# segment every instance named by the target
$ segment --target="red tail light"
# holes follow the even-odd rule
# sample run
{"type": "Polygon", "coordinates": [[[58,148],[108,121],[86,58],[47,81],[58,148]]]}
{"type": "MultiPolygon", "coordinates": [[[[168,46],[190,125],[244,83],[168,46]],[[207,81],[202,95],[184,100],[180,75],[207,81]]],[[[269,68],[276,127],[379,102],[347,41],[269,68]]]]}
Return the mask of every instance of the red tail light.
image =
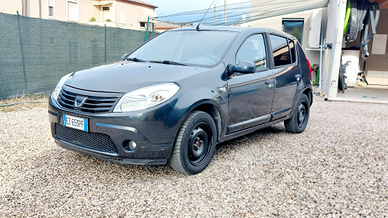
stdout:
{"type": "Polygon", "coordinates": [[[310,72],[310,80],[312,80],[312,76],[313,68],[312,68],[310,63],[308,59],[306,57],[306,60],[308,64],[310,72]]]}

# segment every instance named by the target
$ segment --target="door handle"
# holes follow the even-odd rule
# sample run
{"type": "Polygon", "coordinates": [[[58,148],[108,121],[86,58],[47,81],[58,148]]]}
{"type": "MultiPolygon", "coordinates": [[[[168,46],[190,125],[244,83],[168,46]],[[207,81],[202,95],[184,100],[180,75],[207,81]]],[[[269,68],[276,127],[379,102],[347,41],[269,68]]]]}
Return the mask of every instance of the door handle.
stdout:
{"type": "Polygon", "coordinates": [[[301,75],[300,74],[296,74],[298,75],[295,75],[295,77],[298,83],[301,79],[301,75]]]}
{"type": "Polygon", "coordinates": [[[273,79],[268,79],[270,80],[266,80],[265,83],[266,85],[273,84],[273,79]]]}
{"type": "Polygon", "coordinates": [[[272,88],[274,86],[273,81],[273,79],[268,79],[270,80],[266,80],[265,83],[266,84],[268,88],[272,88]]]}

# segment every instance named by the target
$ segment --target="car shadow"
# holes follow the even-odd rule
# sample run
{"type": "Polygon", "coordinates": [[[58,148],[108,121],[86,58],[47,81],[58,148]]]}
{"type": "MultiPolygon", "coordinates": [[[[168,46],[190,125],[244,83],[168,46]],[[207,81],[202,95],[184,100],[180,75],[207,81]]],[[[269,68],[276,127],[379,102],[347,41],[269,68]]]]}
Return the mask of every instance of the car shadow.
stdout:
{"type": "MultiPolygon", "coordinates": [[[[158,179],[175,179],[184,178],[187,176],[176,172],[169,167],[168,163],[165,165],[130,165],[115,163],[99,159],[92,156],[71,151],[61,148],[54,144],[52,148],[30,158],[28,164],[30,168],[24,179],[31,181],[37,178],[47,178],[52,176],[64,179],[80,174],[87,180],[90,178],[114,178],[118,177],[123,178],[136,178],[136,180],[158,179]]],[[[277,125],[256,131],[247,135],[218,144],[215,152],[216,160],[214,159],[211,161],[220,161],[232,150],[242,149],[246,146],[250,146],[251,143],[257,143],[275,134],[287,133],[282,125],[277,125]]]]}
{"type": "Polygon", "coordinates": [[[217,145],[216,150],[216,155],[222,155],[228,151],[229,150],[233,150],[238,149],[244,146],[248,143],[257,142],[259,142],[264,139],[270,135],[284,133],[286,134],[287,132],[282,124],[279,124],[262,129],[261,129],[246,135],[233,139],[223,142],[217,145]]]}

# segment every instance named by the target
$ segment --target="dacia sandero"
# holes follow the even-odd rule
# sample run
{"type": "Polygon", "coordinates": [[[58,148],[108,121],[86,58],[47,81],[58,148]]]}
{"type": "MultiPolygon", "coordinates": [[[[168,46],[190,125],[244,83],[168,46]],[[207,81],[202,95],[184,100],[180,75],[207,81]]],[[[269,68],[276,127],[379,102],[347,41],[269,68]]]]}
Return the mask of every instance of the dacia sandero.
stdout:
{"type": "Polygon", "coordinates": [[[61,79],[49,99],[48,111],[52,135],[59,146],[74,151],[87,154],[109,161],[127,164],[154,165],[167,164],[180,173],[192,175],[203,171],[212,159],[217,144],[284,121],[286,131],[294,133],[302,133],[307,125],[313,100],[311,81],[311,68],[299,42],[295,37],[278,31],[264,28],[230,27],[201,27],[199,28],[183,28],[166,31],[124,56],[118,61],[89,69],[68,74],[61,79]]]}

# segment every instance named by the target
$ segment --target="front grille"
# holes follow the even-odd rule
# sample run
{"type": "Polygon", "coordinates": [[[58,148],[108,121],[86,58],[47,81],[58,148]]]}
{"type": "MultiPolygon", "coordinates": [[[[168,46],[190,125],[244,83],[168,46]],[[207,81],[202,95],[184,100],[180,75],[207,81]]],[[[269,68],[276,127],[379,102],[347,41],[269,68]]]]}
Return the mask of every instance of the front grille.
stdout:
{"type": "Polygon", "coordinates": [[[78,94],[74,92],[67,90],[63,88],[60,93],[58,100],[58,103],[63,107],[71,109],[76,109],[84,112],[93,113],[104,113],[109,112],[113,110],[113,108],[119,99],[120,97],[115,93],[112,97],[100,96],[93,96],[82,94],[78,94]],[[80,96],[87,97],[84,103],[78,108],[75,107],[75,101],[77,96],[80,96]]]}
{"type": "Polygon", "coordinates": [[[117,153],[117,152],[116,148],[108,135],[100,133],[97,133],[87,132],[66,127],[62,126],[63,125],[56,124],[55,126],[56,136],[57,138],[77,145],[105,152],[113,153],[117,153]]]}

